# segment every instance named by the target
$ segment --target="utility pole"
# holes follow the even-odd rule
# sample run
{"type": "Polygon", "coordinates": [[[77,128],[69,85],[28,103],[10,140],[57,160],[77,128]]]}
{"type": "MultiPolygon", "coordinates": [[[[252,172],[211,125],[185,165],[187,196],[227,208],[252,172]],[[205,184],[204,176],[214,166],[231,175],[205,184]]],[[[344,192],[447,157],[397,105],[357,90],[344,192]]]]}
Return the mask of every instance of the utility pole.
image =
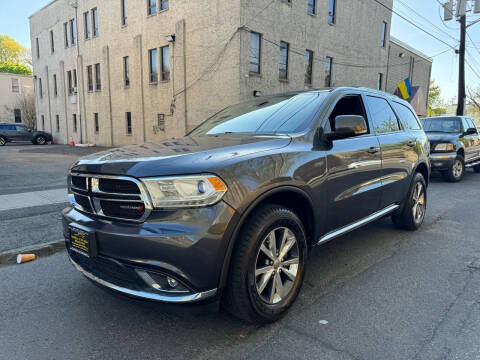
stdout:
{"type": "Polygon", "coordinates": [[[465,98],[466,97],[465,90],[465,54],[466,32],[466,14],[460,16],[460,44],[458,52],[459,56],[459,67],[458,90],[458,95],[457,116],[464,116],[465,98]]]}

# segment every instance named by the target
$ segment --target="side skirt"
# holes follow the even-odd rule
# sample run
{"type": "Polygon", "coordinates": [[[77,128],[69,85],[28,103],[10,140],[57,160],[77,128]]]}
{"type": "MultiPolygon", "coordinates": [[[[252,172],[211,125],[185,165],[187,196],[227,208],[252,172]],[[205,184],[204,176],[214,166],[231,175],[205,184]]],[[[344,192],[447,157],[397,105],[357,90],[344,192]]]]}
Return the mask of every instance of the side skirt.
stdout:
{"type": "Polygon", "coordinates": [[[383,217],[388,214],[400,208],[399,204],[393,204],[383,209],[374,213],[365,218],[336,230],[332,231],[321,237],[317,243],[317,245],[327,242],[333,239],[352,231],[378,219],[383,217]]]}

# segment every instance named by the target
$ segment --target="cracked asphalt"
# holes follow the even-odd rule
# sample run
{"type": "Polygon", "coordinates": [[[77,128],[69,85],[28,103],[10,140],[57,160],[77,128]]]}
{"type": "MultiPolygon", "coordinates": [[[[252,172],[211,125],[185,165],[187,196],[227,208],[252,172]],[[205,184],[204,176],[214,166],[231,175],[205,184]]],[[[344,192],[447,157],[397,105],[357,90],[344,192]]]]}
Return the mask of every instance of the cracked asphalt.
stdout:
{"type": "Polygon", "coordinates": [[[71,266],[63,253],[29,263],[0,268],[0,359],[276,359],[389,359],[480,359],[480,175],[469,171],[463,182],[454,185],[434,177],[428,193],[429,203],[425,225],[415,233],[396,230],[388,219],[384,219],[314,250],[309,261],[304,285],[296,304],[283,320],[269,326],[256,326],[243,323],[225,313],[197,313],[175,311],[158,304],[136,301],[116,296],[93,285],[71,266]]]}

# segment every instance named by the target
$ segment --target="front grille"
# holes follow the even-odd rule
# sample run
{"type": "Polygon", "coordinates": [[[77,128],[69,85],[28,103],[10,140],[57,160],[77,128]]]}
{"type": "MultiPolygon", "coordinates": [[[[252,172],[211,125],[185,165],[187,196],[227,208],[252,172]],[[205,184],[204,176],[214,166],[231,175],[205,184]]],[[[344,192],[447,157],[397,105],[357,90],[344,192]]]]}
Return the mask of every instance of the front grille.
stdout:
{"type": "Polygon", "coordinates": [[[123,177],[106,176],[91,174],[72,174],[71,179],[71,191],[73,196],[70,197],[73,204],[78,210],[103,217],[138,222],[143,221],[148,217],[151,208],[143,190],[142,185],[139,181],[133,178],[123,177]]]}

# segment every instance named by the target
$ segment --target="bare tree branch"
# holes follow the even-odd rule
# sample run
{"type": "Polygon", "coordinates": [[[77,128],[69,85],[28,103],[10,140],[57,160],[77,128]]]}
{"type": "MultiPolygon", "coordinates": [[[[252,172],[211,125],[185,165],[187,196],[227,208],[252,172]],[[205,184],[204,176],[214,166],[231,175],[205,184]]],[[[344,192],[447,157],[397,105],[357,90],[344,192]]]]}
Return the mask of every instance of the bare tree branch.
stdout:
{"type": "Polygon", "coordinates": [[[35,129],[36,127],[36,119],[35,100],[33,92],[26,92],[23,88],[21,93],[18,97],[16,102],[11,106],[5,105],[5,109],[13,114],[15,109],[20,109],[22,114],[23,124],[30,128],[35,129]]]}

